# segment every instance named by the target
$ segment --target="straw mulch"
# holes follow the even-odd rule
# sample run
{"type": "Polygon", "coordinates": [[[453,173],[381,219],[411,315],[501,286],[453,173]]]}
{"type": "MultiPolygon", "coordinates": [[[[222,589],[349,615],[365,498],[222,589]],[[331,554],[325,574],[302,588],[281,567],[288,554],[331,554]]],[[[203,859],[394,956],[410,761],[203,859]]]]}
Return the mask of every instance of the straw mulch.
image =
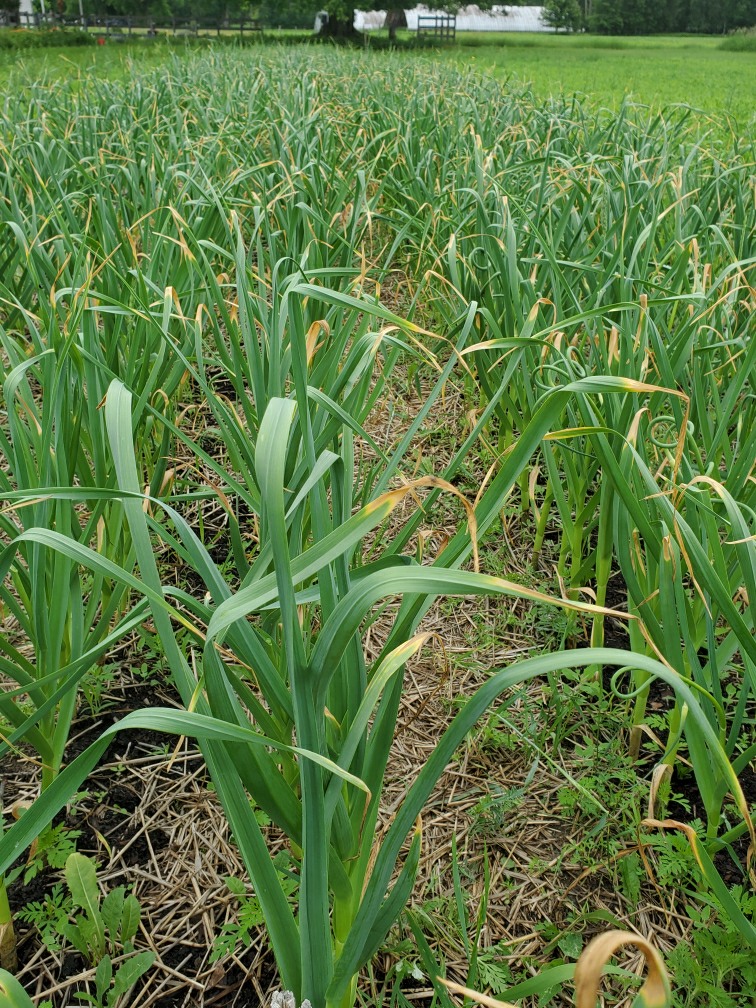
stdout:
{"type": "MultiPolygon", "coordinates": [[[[488,874],[488,895],[479,943],[490,959],[523,980],[561,954],[555,934],[580,930],[585,937],[616,924],[653,939],[664,951],[685,932],[686,921],[648,879],[635,909],[630,908],[618,885],[616,859],[583,863],[585,833],[597,825],[588,815],[566,814],[560,794],[568,781],[587,771],[581,757],[568,749],[540,752],[532,740],[548,739],[551,714],[543,684],[535,682],[499,709],[500,721],[487,719],[446,770],[422,815],[423,852],[412,904],[425,922],[429,943],[450,978],[465,984],[469,966],[459,923],[451,866],[456,853],[469,922],[476,922],[488,874]]],[[[143,907],[137,947],[153,949],[156,963],[126,1001],[137,1008],[241,1008],[265,1006],[279,985],[263,927],[254,934],[250,946],[212,962],[211,947],[224,925],[236,921],[238,905],[224,878],[246,876],[196,748],[188,741],[137,733],[119,736],[67,820],[82,833],[78,849],[97,858],[103,892],[121,884],[131,887],[143,907]]],[[[429,645],[407,668],[399,728],[390,761],[379,832],[386,827],[412,779],[433,748],[460,703],[495,669],[543,649],[522,602],[458,601],[437,603],[423,624],[444,643],[429,645]],[[515,607],[514,618],[505,637],[500,635],[502,606],[515,607]]],[[[29,927],[19,926],[21,980],[35,998],[50,998],[55,1008],[78,1004],[76,993],[93,988],[93,972],[69,952],[48,952],[29,927]]],[[[171,690],[129,675],[146,660],[136,643],[119,656],[124,680],[101,699],[96,717],[82,703],[79,746],[133,707],[175,702],[171,690]]],[[[412,455],[417,473],[442,470],[462,432],[463,391],[451,384],[412,455]]],[[[383,396],[370,420],[370,431],[386,448],[397,442],[434,379],[427,374],[420,383],[409,382],[394,399],[383,396]]],[[[405,923],[399,923],[359,987],[365,1005],[380,1006],[398,959],[418,964],[405,923]]],[[[444,497],[426,520],[424,547],[431,556],[464,515],[453,497],[444,497]]],[[[531,577],[525,529],[515,519],[496,542],[508,570],[531,577]]],[[[5,803],[34,796],[35,769],[16,759],[4,765],[5,803]]],[[[403,987],[410,1003],[428,1005],[433,994],[427,980],[409,976],[403,987]]],[[[387,629],[388,614],[369,630],[365,643],[367,658],[374,656],[387,629]]],[[[219,505],[203,514],[206,534],[216,522],[219,543],[223,538],[224,509],[219,505]]],[[[27,889],[15,889],[16,902],[39,898],[53,880],[49,876],[27,889]]],[[[391,518],[396,528],[419,502],[409,497],[391,518]]],[[[174,463],[177,474],[193,462],[179,449],[174,463]]],[[[187,419],[200,433],[204,425],[200,410],[187,419]]],[[[641,955],[628,957],[623,965],[640,972],[641,955]]],[[[607,996],[606,1004],[621,1008],[632,1000],[607,996]]],[[[470,476],[469,492],[486,477],[481,473],[470,476]]],[[[270,831],[273,850],[281,840],[270,831]]],[[[595,728],[586,716],[586,733],[595,728]]]]}
{"type": "MultiPolygon", "coordinates": [[[[140,1008],[238,1008],[262,1005],[279,986],[262,927],[249,947],[212,963],[211,948],[224,923],[235,921],[237,905],[224,880],[227,876],[246,877],[198,753],[189,741],[157,737],[156,732],[120,736],[67,820],[82,832],[79,849],[96,857],[104,892],[121,884],[131,886],[143,909],[137,946],[154,950],[156,962],[129,1002],[140,1008]]],[[[435,789],[423,815],[423,853],[412,905],[429,913],[435,925],[427,937],[450,977],[464,984],[469,964],[458,931],[451,864],[455,847],[462,872],[469,919],[475,921],[482,896],[486,861],[490,887],[480,945],[497,951],[510,967],[535,971],[534,962],[548,962],[546,924],[564,925],[581,912],[603,912],[667,949],[677,940],[686,922],[662,905],[652,885],[632,914],[618,890],[613,865],[585,867],[569,852],[579,850],[585,824],[567,819],[558,799],[567,773],[582,773],[556,753],[553,765],[540,758],[534,774],[534,751],[526,745],[496,749],[483,729],[461,751],[435,789]],[[503,815],[492,817],[479,809],[491,795],[507,795],[503,815]]],[[[400,725],[389,766],[382,821],[385,828],[411,780],[454,713],[455,701],[483,680],[486,668],[507,664],[531,650],[523,640],[471,662],[464,630],[487,615],[466,602],[456,607],[452,617],[436,608],[427,621],[429,629],[444,629],[445,651],[426,652],[407,669],[400,725]]],[[[20,926],[21,979],[31,994],[51,998],[55,1008],[79,1003],[74,994],[92,984],[93,972],[68,952],[49,953],[30,930],[20,926]]],[[[382,983],[395,964],[403,932],[396,929],[363,985],[365,1004],[378,1003],[382,983]]],[[[514,725],[532,723],[533,712],[548,717],[541,685],[536,682],[500,715],[514,725]]],[[[22,765],[15,766],[15,782],[6,775],[7,798],[31,796],[22,765]]],[[[408,979],[406,992],[413,1003],[428,1004],[432,993],[427,983],[408,979]]],[[[115,714],[131,706],[128,689],[112,699],[115,714]]],[[[83,742],[98,729],[98,720],[87,719],[83,742]]],[[[368,652],[378,646],[379,626],[367,641],[368,652]]],[[[99,725],[112,721],[105,704],[99,725]]],[[[602,929],[601,923],[585,928],[588,935],[602,929]]],[[[640,968],[640,956],[626,965],[640,968]]],[[[271,833],[272,847],[280,841],[271,833]]]]}

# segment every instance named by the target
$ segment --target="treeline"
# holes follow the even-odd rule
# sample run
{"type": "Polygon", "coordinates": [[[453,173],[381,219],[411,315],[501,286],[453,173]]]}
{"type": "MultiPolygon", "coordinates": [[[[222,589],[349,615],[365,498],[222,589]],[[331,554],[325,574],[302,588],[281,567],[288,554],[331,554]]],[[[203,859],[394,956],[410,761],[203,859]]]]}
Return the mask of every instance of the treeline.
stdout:
{"type": "MultiPolygon", "coordinates": [[[[196,21],[203,24],[221,25],[227,22],[237,22],[242,18],[248,19],[259,18],[265,25],[287,27],[313,27],[314,13],[323,7],[323,0],[285,0],[281,3],[274,0],[82,0],[82,8],[85,17],[91,20],[114,17],[153,19],[158,23],[177,21],[196,21]]],[[[62,9],[58,11],[67,17],[78,18],[81,12],[79,0],[63,0],[62,9]]]]}
{"type": "MultiPolygon", "coordinates": [[[[756,25],[756,0],[599,0],[544,0],[546,19],[556,29],[579,30],[612,35],[639,35],[665,33],[693,33],[722,34],[738,28],[756,25]]],[[[348,18],[351,8],[367,9],[392,7],[390,0],[279,0],[80,0],[48,0],[48,6],[67,16],[78,17],[82,10],[88,19],[103,16],[188,20],[217,23],[245,18],[259,17],[267,25],[286,27],[312,27],[315,11],[325,8],[334,16],[348,18]]],[[[436,0],[435,6],[451,10],[458,6],[453,0],[436,0]]],[[[17,11],[17,0],[0,0],[0,10],[9,2],[17,11]]],[[[494,0],[478,0],[480,8],[487,9],[494,0]]],[[[414,6],[415,0],[406,0],[408,6],[414,6]]],[[[435,0],[424,0],[431,8],[435,0]]]]}
{"type": "Polygon", "coordinates": [[[593,33],[612,35],[637,35],[686,33],[723,34],[738,28],[756,26],[756,0],[667,0],[663,3],[658,0],[564,0],[544,0],[544,16],[547,23],[559,30],[575,31],[586,30],[593,33]]]}
{"type": "Polygon", "coordinates": [[[628,35],[663,33],[698,33],[715,34],[724,33],[740,27],[749,27],[756,24],[756,0],[667,0],[661,4],[658,0],[593,0],[587,19],[587,30],[603,34],[628,35]]]}
{"type": "Polygon", "coordinates": [[[90,18],[108,16],[119,17],[152,18],[159,20],[196,20],[217,22],[255,16],[260,3],[247,0],[82,0],[81,7],[79,0],[64,0],[62,13],[68,16],[78,17],[83,9],[84,16],[90,18]]]}

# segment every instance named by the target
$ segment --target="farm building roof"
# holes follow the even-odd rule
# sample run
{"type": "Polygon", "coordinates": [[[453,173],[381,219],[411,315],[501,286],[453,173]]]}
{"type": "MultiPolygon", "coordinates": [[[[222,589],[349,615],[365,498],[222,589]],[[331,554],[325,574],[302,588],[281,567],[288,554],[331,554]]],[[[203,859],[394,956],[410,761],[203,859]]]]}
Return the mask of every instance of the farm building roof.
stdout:
{"type": "MultiPolygon", "coordinates": [[[[476,5],[470,5],[460,9],[457,15],[456,24],[456,31],[507,31],[536,32],[551,30],[542,20],[543,6],[494,6],[490,11],[483,11],[476,5]]],[[[356,11],[354,24],[357,29],[362,31],[377,30],[385,26],[386,11],[356,11]]],[[[443,14],[424,5],[419,5],[412,9],[404,9],[409,30],[416,30],[418,16],[428,14],[443,14]]]]}

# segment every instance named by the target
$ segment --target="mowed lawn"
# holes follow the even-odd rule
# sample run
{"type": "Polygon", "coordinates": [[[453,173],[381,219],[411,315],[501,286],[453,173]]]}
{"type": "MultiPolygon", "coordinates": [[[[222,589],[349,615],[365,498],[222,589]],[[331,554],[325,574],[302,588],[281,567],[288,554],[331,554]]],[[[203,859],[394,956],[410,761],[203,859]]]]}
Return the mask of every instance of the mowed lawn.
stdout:
{"type": "Polygon", "coordinates": [[[672,103],[684,103],[711,115],[731,114],[741,126],[752,122],[756,109],[756,54],[725,51],[719,47],[722,40],[717,38],[675,37],[615,38],[588,36],[495,35],[495,42],[488,42],[486,36],[477,33],[474,37],[460,36],[460,44],[441,52],[444,58],[491,73],[502,79],[512,78],[529,84],[537,95],[578,94],[591,102],[614,108],[626,97],[636,102],[657,107],[672,103]]]}
{"type": "MultiPolygon", "coordinates": [[[[576,95],[591,104],[616,109],[625,98],[656,108],[683,103],[713,117],[731,116],[738,131],[746,131],[756,120],[756,54],[722,50],[720,37],[666,36],[626,38],[509,33],[461,33],[456,44],[423,51],[420,58],[455,62],[459,67],[493,74],[504,83],[528,84],[537,96],[576,95]]],[[[111,79],[160,64],[169,54],[189,54],[196,46],[188,41],[182,45],[114,45],[19,52],[0,51],[0,87],[10,81],[21,87],[39,77],[66,79],[81,74],[111,79]]],[[[409,46],[412,37],[406,31],[401,41],[409,46]]],[[[416,55],[408,47],[407,58],[416,55]]]]}

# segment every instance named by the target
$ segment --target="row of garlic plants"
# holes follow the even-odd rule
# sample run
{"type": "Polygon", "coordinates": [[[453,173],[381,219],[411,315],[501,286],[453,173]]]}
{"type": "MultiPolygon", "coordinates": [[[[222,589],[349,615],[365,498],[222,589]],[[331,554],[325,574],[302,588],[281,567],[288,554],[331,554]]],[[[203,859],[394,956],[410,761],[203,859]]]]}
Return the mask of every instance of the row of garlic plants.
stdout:
{"type": "MultiPolygon", "coordinates": [[[[538,468],[522,474],[521,500],[533,510],[538,553],[547,524],[556,520],[562,533],[557,572],[569,595],[590,588],[601,605],[611,576],[619,570],[627,588],[632,650],[658,656],[694,685],[731,764],[731,771],[711,777],[690,733],[686,743],[704,809],[703,842],[689,831],[701,870],[747,943],[754,945],[756,931],[715,871],[711,856],[725,849],[747,877],[753,870],[731,847],[739,837],[755,838],[748,804],[736,777],[753,765],[752,713],[756,686],[756,650],[751,602],[756,581],[754,447],[756,344],[753,337],[756,209],[748,194],[753,160],[723,164],[711,139],[679,149],[684,122],[675,118],[633,142],[631,127],[613,150],[620,116],[580,163],[564,157],[565,139],[555,129],[529,191],[513,191],[507,171],[497,164],[509,155],[476,139],[480,171],[466,222],[438,252],[439,271],[446,264],[450,293],[442,310],[450,323],[477,302],[480,342],[464,352],[487,402],[497,402],[495,431],[502,453],[507,452],[545,394],[593,375],[613,376],[628,383],[625,396],[571,398],[542,448],[538,468]],[[530,375],[530,382],[512,380],[504,392],[498,382],[502,369],[530,375]]],[[[637,758],[650,683],[644,673],[632,673],[628,695],[633,701],[629,755],[637,758]]],[[[678,696],[658,768],[668,778],[679,756],[687,709],[678,696]]],[[[592,644],[603,643],[603,615],[593,621],[592,644]]]]}
{"type": "MultiPolygon", "coordinates": [[[[119,727],[146,725],[197,737],[261,904],[283,981],[317,1008],[353,1005],[358,970],[369,961],[409,896],[420,850],[417,816],[453,751],[496,695],[534,675],[601,665],[632,668],[637,728],[650,680],[660,676],[676,690],[663,766],[687,748],[707,810],[706,836],[695,844],[704,872],[750,942],[754,932],[714,870],[712,856],[752,827],[736,777],[753,754],[743,740],[752,696],[753,486],[746,438],[753,409],[747,246],[753,215],[741,151],[727,170],[680,113],[653,121],[626,108],[617,118],[591,115],[572,102],[538,106],[527,93],[503,96],[495,84],[416,62],[380,59],[358,74],[351,55],[226,54],[198,57],[116,84],[87,79],[36,88],[32,98],[6,97],[0,122],[0,339],[3,353],[2,598],[7,629],[0,641],[4,750],[28,745],[39,759],[41,796],[0,841],[0,868],[6,871],[97,764],[106,739],[66,766],[65,753],[81,680],[125,634],[151,615],[186,711],[137,712],[119,727]],[[552,514],[562,523],[561,603],[594,619],[594,649],[548,655],[501,670],[462,708],[377,847],[374,835],[407,659],[428,642],[417,626],[437,594],[538,594],[464,566],[516,492],[543,534],[552,514]],[[452,377],[467,383],[473,416],[442,471],[410,483],[415,437],[452,377]],[[452,483],[479,460],[481,440],[495,447],[495,466],[474,504],[459,502],[460,528],[440,555],[420,565],[410,554],[412,539],[438,495],[460,498],[452,483]],[[413,361],[436,374],[425,404],[400,441],[387,448],[370,435],[368,418],[401,367],[413,361]],[[610,573],[618,565],[628,586],[633,654],[602,648],[601,605],[610,573]],[[299,878],[298,905],[293,908],[252,809],[259,807],[290,840],[291,869],[299,878]],[[360,636],[395,595],[403,597],[381,655],[367,666],[360,636]],[[362,549],[408,493],[427,492],[425,508],[380,532],[380,555],[362,549]],[[203,540],[203,511],[222,507],[228,532],[221,545],[203,540]],[[381,304],[381,287],[402,277],[402,316],[381,304]],[[192,592],[171,582],[176,562],[203,587],[192,592]],[[592,585],[598,609],[578,599],[592,585]]],[[[3,891],[0,924],[10,941],[11,924],[3,891]]]]}

